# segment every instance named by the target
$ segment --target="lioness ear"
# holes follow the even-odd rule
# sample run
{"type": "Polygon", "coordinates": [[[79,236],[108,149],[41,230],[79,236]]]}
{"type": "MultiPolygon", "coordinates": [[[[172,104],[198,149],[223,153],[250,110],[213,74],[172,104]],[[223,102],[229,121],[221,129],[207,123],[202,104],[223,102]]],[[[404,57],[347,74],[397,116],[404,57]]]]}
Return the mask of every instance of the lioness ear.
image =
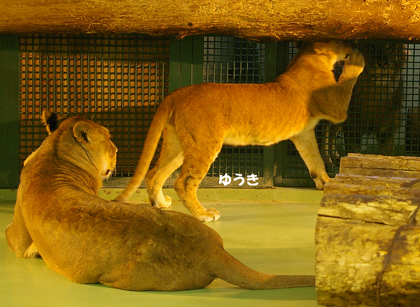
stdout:
{"type": "Polygon", "coordinates": [[[41,121],[46,127],[46,129],[49,135],[58,128],[61,123],[64,119],[64,118],[57,114],[49,111],[47,110],[43,110],[41,116],[41,121]]]}
{"type": "Polygon", "coordinates": [[[93,141],[93,131],[90,123],[85,121],[78,121],[73,128],[73,132],[74,136],[79,143],[89,143],[93,141]]]}

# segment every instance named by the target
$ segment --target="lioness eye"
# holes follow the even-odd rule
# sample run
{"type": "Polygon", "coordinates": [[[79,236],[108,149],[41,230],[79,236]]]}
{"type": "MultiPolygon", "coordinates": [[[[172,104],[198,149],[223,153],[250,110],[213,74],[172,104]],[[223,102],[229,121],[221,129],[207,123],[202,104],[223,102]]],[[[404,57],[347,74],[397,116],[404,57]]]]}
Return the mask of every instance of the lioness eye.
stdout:
{"type": "Polygon", "coordinates": [[[348,53],[345,57],[345,59],[349,59],[347,58],[351,55],[349,54],[348,53]]]}

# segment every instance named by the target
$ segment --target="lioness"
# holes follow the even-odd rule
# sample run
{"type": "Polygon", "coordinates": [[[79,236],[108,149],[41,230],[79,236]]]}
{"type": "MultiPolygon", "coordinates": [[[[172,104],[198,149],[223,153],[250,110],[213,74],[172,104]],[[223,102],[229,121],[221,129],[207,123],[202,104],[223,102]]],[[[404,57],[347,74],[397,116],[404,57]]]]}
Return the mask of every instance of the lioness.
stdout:
{"type": "Polygon", "coordinates": [[[162,194],[162,186],[170,174],[182,165],[182,170],[174,186],[179,197],[192,215],[202,221],[218,220],[220,213],[214,209],[205,209],[197,199],[196,192],[199,185],[224,144],[235,145],[270,145],[286,139],[291,139],[305,162],[317,188],[322,189],[325,182],[330,179],[325,170],[325,166],[319,152],[313,129],[322,118],[337,123],[343,122],[346,118],[353,87],[364,66],[364,57],[358,52],[340,42],[332,41],[304,44],[285,72],[274,81],[264,84],[214,84],[208,83],[180,88],[166,97],[159,107],[150,127],[139,162],[132,180],[117,200],[126,201],[135,191],[144,179],[163,131],[163,147],[156,165],[147,175],[146,182],[150,203],[157,207],[167,207],[171,205],[171,198],[162,194]],[[346,60],[340,79],[337,84],[332,71],[335,62],[346,60]]]}
{"type": "Polygon", "coordinates": [[[80,283],[102,283],[113,287],[130,290],[185,290],[205,287],[218,277],[245,288],[256,289],[309,286],[314,286],[314,276],[300,275],[290,275],[282,276],[259,273],[247,267],[225,251],[220,237],[215,231],[188,215],[172,211],[163,211],[149,206],[131,205],[100,199],[97,194],[103,180],[110,175],[115,166],[117,149],[111,140],[107,129],[91,121],[78,117],[73,117],[63,121],[56,131],[52,133],[28,159],[22,171],[13,221],[5,230],[8,244],[18,257],[32,258],[40,254],[49,267],[73,281],[80,283]]]}

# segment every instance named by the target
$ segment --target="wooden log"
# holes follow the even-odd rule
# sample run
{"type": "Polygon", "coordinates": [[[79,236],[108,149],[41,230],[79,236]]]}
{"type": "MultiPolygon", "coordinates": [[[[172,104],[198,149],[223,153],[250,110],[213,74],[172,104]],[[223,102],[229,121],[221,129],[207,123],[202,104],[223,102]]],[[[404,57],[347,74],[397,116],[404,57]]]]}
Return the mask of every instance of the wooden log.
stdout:
{"type": "MultiPolygon", "coordinates": [[[[415,178],[391,177],[366,176],[357,175],[337,174],[334,179],[333,183],[353,184],[369,186],[388,187],[398,187],[409,186],[419,188],[420,186],[420,182],[415,178]]],[[[325,194],[325,188],[324,191],[325,194]]]]}
{"type": "Polygon", "coordinates": [[[389,262],[385,269],[379,290],[379,299],[380,305],[378,305],[378,294],[377,281],[384,267],[384,261],[389,253],[395,234],[400,227],[396,225],[385,225],[377,223],[366,223],[353,219],[343,219],[339,217],[319,217],[316,229],[316,282],[318,301],[320,305],[337,307],[346,306],[417,306],[420,299],[420,271],[419,255],[420,249],[418,243],[420,239],[420,226],[411,226],[405,229],[400,235],[393,246],[389,262]]]}
{"type": "Polygon", "coordinates": [[[322,198],[318,212],[318,216],[338,217],[342,219],[355,219],[371,223],[379,223],[389,225],[401,225],[408,224],[411,217],[414,211],[420,203],[420,199],[413,197],[392,197],[385,195],[354,195],[332,194],[327,194],[322,198]]]}
{"type": "Polygon", "coordinates": [[[347,157],[343,157],[343,158],[340,162],[341,166],[340,173],[343,173],[342,168],[345,169],[346,167],[361,168],[386,169],[394,170],[396,169],[412,171],[416,171],[420,172],[420,157],[400,156],[386,156],[369,154],[369,155],[364,154],[360,154],[350,153],[347,157]]]}
{"type": "Polygon", "coordinates": [[[381,174],[385,171],[411,176],[420,171],[420,159],[411,157],[388,157],[369,155],[350,155],[342,159],[340,170],[344,170],[345,174],[340,174],[326,184],[318,213],[315,238],[316,244],[316,285],[319,305],[329,306],[417,306],[420,299],[420,227],[417,222],[420,205],[420,180],[411,178],[368,176],[362,176],[368,170],[372,173],[381,174]]]}
{"type": "Polygon", "coordinates": [[[340,173],[348,175],[376,176],[381,177],[397,177],[416,178],[420,178],[420,157],[404,157],[400,156],[398,157],[374,155],[350,154],[346,157],[343,157],[340,162],[340,173]]]}
{"type": "Polygon", "coordinates": [[[318,304],[326,306],[377,306],[377,297],[380,297],[381,306],[415,306],[420,297],[420,246],[420,227],[416,225],[405,227],[393,245],[394,236],[401,226],[409,224],[417,207],[420,203],[419,199],[403,199],[373,196],[329,194],[322,199],[318,215],[315,238],[316,246],[316,283],[318,299],[318,304]],[[380,290],[378,295],[377,281],[384,269],[380,290]],[[384,266],[388,254],[390,258],[388,264],[384,266]]]}
{"type": "Polygon", "coordinates": [[[53,32],[76,33],[139,33],[155,35],[175,35],[181,38],[190,35],[215,33],[231,35],[259,41],[278,40],[314,40],[337,39],[341,40],[373,38],[394,39],[420,39],[420,11],[416,0],[399,1],[395,0],[332,0],[328,1],[288,0],[271,1],[267,0],[244,1],[232,0],[214,0],[210,1],[198,0],[187,1],[175,0],[144,1],[130,0],[109,1],[97,0],[56,0],[52,1],[36,0],[6,0],[0,2],[0,33],[38,33],[53,32]]]}
{"type": "Polygon", "coordinates": [[[333,180],[325,184],[324,189],[324,198],[331,197],[326,194],[351,195],[360,195],[383,196],[389,196],[390,198],[403,197],[410,197],[419,198],[420,194],[420,188],[416,187],[408,187],[404,186],[415,181],[410,181],[400,180],[400,186],[383,185],[379,185],[378,182],[373,179],[371,179],[374,183],[370,184],[366,184],[365,181],[361,184],[357,183],[351,183],[341,182],[337,180],[333,180]]]}

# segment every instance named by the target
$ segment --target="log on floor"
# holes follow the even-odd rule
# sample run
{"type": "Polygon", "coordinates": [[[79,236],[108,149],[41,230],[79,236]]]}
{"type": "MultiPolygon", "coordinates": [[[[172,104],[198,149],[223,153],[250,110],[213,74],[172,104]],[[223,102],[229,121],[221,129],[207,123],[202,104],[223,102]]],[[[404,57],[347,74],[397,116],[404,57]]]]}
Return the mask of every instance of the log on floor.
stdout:
{"type": "Polygon", "coordinates": [[[369,176],[392,177],[420,178],[420,157],[405,157],[401,156],[397,157],[374,155],[350,154],[346,157],[343,157],[340,162],[340,174],[369,176]]]}
{"type": "Polygon", "coordinates": [[[316,232],[316,285],[319,305],[328,306],[417,306],[420,298],[420,228],[417,224],[417,211],[420,204],[420,181],[410,175],[420,171],[420,159],[403,157],[391,157],[354,155],[343,159],[344,170],[352,169],[351,174],[341,174],[326,184],[318,213],[316,232]],[[408,174],[407,178],[401,177],[364,176],[366,169],[394,171],[398,170],[394,174],[408,174]]]}

